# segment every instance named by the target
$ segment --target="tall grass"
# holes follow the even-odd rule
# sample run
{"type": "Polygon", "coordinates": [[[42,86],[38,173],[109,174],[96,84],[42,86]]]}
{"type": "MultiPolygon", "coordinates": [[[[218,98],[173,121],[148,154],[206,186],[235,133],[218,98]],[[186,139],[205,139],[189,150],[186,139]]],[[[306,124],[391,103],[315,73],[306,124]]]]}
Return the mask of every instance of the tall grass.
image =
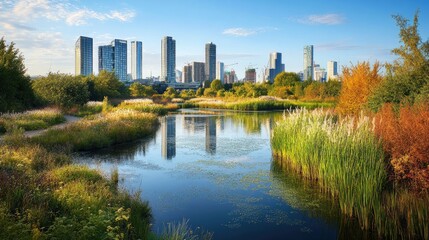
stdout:
{"type": "Polygon", "coordinates": [[[256,111],[273,110],[294,109],[299,107],[303,107],[309,109],[314,109],[320,107],[329,107],[333,105],[329,103],[313,102],[305,102],[284,100],[280,100],[266,99],[261,98],[259,99],[244,99],[233,101],[228,102],[212,99],[194,99],[186,102],[181,106],[184,108],[202,108],[225,109],[241,111],[256,111]]]}
{"type": "Polygon", "coordinates": [[[154,102],[153,101],[149,99],[135,99],[131,100],[126,100],[117,106],[118,109],[129,109],[141,112],[154,113],[154,114],[163,115],[167,114],[169,111],[173,111],[178,109],[178,105],[176,104],[166,104],[168,105],[152,103],[154,102]]]}
{"type": "Polygon", "coordinates": [[[272,134],[272,148],[277,160],[302,176],[318,183],[322,190],[338,201],[343,214],[349,217],[356,217],[363,229],[376,229],[380,236],[396,239],[408,238],[413,239],[419,238],[428,239],[429,235],[429,211],[427,207],[429,196],[425,195],[417,197],[399,188],[392,187],[388,188],[385,158],[381,141],[376,136],[374,132],[374,122],[370,118],[362,116],[358,118],[345,117],[341,119],[329,112],[321,110],[310,111],[304,110],[299,110],[292,113],[275,127],[272,134]]]}
{"type": "Polygon", "coordinates": [[[0,115],[0,133],[3,133],[12,129],[15,127],[24,129],[25,130],[35,130],[48,128],[50,126],[61,123],[66,121],[66,120],[62,113],[58,109],[46,108],[48,109],[35,110],[19,113],[12,113],[4,114],[0,115]]]}
{"type": "Polygon", "coordinates": [[[323,189],[338,198],[342,212],[350,217],[358,215],[364,228],[370,228],[370,214],[379,206],[383,186],[386,182],[386,176],[382,146],[371,131],[372,126],[370,121],[367,117],[353,118],[347,118],[339,120],[331,113],[318,110],[311,112],[304,110],[299,110],[291,114],[274,129],[272,139],[272,146],[274,154],[279,156],[290,165],[292,169],[300,173],[303,177],[316,180],[323,189]]]}
{"type": "Polygon", "coordinates": [[[62,129],[51,129],[40,135],[32,138],[31,141],[42,145],[48,148],[68,147],[74,151],[87,150],[106,147],[115,144],[135,140],[149,135],[154,133],[158,124],[158,120],[156,115],[149,113],[143,113],[132,110],[117,110],[106,114],[85,119],[74,123],[62,129]]]}
{"type": "Polygon", "coordinates": [[[192,229],[189,225],[189,220],[184,219],[180,222],[174,223],[168,223],[168,224],[164,226],[163,231],[160,236],[159,239],[166,240],[211,240],[213,237],[213,233],[208,232],[204,231],[199,228],[195,229],[192,229]]]}

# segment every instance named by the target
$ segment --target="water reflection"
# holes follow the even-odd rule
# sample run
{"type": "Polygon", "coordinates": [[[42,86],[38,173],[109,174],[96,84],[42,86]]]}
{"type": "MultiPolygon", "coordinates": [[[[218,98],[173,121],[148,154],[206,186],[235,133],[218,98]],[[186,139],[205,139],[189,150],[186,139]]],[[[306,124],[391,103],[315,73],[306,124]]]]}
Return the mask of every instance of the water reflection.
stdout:
{"type": "Polygon", "coordinates": [[[216,152],[216,119],[212,117],[208,117],[209,118],[206,118],[205,134],[206,132],[205,139],[205,143],[206,151],[211,154],[215,154],[216,152]]]}
{"type": "Polygon", "coordinates": [[[161,119],[161,125],[162,142],[161,147],[161,154],[164,159],[166,159],[170,160],[176,156],[176,116],[167,116],[161,119]]]}

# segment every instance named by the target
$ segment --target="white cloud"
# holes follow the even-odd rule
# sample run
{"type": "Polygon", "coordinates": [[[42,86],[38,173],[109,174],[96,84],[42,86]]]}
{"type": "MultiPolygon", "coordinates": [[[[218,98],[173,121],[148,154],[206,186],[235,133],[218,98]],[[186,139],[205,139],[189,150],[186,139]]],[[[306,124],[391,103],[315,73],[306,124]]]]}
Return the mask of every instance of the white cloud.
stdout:
{"type": "Polygon", "coordinates": [[[242,28],[238,27],[240,28],[229,28],[224,30],[222,34],[227,35],[239,37],[245,37],[256,34],[269,31],[273,31],[278,30],[277,28],[273,27],[254,28],[242,28]]]}
{"type": "Polygon", "coordinates": [[[299,23],[313,25],[337,25],[341,24],[345,22],[345,18],[342,15],[338,14],[324,14],[322,15],[310,15],[303,18],[301,18],[297,20],[299,23]]]}
{"type": "Polygon", "coordinates": [[[126,10],[120,11],[116,10],[112,10],[108,12],[98,12],[90,9],[77,7],[66,0],[20,0],[14,3],[5,4],[2,8],[10,8],[10,11],[6,11],[6,15],[1,18],[6,19],[10,19],[18,21],[28,20],[40,18],[56,21],[65,21],[68,25],[77,26],[87,24],[89,19],[95,19],[100,21],[113,20],[124,22],[132,19],[136,15],[134,11],[130,10],[126,10]]]}
{"type": "Polygon", "coordinates": [[[249,36],[257,33],[256,32],[256,31],[250,29],[238,28],[228,28],[230,29],[225,29],[223,32],[224,35],[238,36],[243,37],[249,36]]]}

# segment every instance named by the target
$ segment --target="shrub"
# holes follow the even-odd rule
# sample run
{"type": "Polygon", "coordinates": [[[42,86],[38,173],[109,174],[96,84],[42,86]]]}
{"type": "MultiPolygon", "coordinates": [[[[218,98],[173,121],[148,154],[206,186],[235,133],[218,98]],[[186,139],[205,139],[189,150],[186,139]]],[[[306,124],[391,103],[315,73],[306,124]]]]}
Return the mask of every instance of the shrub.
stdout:
{"type": "Polygon", "coordinates": [[[356,64],[358,65],[350,67],[343,67],[343,78],[342,87],[339,98],[338,104],[336,109],[339,113],[346,114],[351,114],[358,115],[362,110],[366,109],[368,101],[368,97],[372,94],[375,88],[379,85],[383,78],[379,75],[380,65],[377,61],[371,68],[369,61],[356,64]]]}
{"type": "Polygon", "coordinates": [[[390,157],[390,162],[393,172],[392,177],[396,181],[405,184],[413,190],[419,192],[429,192],[429,108],[428,104],[422,104],[411,106],[402,106],[396,114],[392,104],[386,104],[376,116],[375,127],[375,131],[379,137],[383,140],[383,147],[390,157]]]}
{"type": "Polygon", "coordinates": [[[49,73],[48,77],[43,77],[33,81],[33,89],[37,97],[42,104],[48,104],[57,106],[65,109],[70,108],[77,105],[83,105],[88,101],[89,97],[88,87],[86,83],[78,76],[76,77],[71,75],[63,74],[59,74],[49,73]]]}

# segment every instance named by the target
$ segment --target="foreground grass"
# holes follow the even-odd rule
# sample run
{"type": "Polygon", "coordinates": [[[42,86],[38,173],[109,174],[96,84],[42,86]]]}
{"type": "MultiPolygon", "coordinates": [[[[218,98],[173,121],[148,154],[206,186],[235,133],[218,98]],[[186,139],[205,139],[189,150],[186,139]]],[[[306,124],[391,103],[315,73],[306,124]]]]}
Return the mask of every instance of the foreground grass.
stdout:
{"type": "Polygon", "coordinates": [[[45,129],[53,125],[65,122],[66,120],[63,114],[59,110],[47,108],[47,109],[38,110],[34,110],[21,113],[13,113],[0,115],[0,133],[5,133],[6,131],[10,131],[15,128],[21,128],[25,130],[32,130],[45,129]]]}
{"type": "Polygon", "coordinates": [[[24,143],[18,147],[5,144],[0,145],[0,179],[1,183],[0,200],[0,239],[139,239],[146,239],[150,231],[151,211],[147,204],[140,201],[138,196],[132,196],[122,191],[118,191],[116,183],[103,177],[99,171],[76,165],[70,165],[72,159],[66,154],[49,152],[41,146],[24,143]]]}
{"type": "Polygon", "coordinates": [[[272,98],[246,99],[220,100],[205,98],[196,98],[198,99],[193,99],[186,102],[181,106],[184,108],[204,108],[223,109],[243,111],[253,111],[276,110],[293,109],[302,107],[309,109],[313,109],[321,107],[331,107],[334,105],[332,103],[318,102],[307,102],[287,100],[281,100],[272,98]]]}
{"type": "Polygon", "coordinates": [[[40,135],[32,138],[31,141],[41,145],[50,149],[55,149],[67,147],[74,151],[88,150],[92,149],[108,147],[114,144],[130,141],[152,134],[158,125],[158,120],[156,115],[149,113],[143,113],[132,110],[115,110],[104,114],[91,117],[72,124],[62,129],[51,129],[40,135]]]}
{"type": "Polygon", "coordinates": [[[375,136],[372,130],[373,126],[369,118],[363,117],[357,119],[349,118],[339,119],[333,114],[319,110],[311,112],[305,110],[301,110],[291,114],[274,129],[272,137],[272,149],[278,160],[285,164],[291,169],[304,177],[318,182],[321,188],[339,202],[342,213],[350,217],[357,217],[362,228],[369,229],[375,228],[381,236],[386,236],[392,238],[429,238],[429,223],[427,205],[427,195],[420,198],[407,197],[408,194],[399,189],[388,191],[383,191],[387,184],[386,165],[384,161],[384,155],[381,143],[375,136]]]}

